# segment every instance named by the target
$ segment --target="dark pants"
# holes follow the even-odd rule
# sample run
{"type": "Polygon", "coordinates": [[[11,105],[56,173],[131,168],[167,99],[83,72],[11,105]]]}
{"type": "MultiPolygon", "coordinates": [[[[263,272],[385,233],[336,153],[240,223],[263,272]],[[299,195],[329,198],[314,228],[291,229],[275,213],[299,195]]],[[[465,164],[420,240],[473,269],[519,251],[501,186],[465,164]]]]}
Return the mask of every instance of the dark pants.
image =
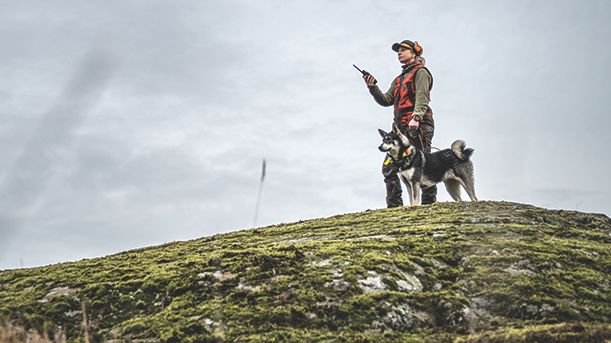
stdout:
{"type": "MultiPolygon", "coordinates": [[[[386,157],[383,164],[382,171],[386,188],[386,199],[387,207],[397,207],[403,205],[401,182],[393,166],[392,160],[388,161],[389,157],[386,157]]],[[[410,130],[409,132],[410,136],[417,140],[416,144],[419,149],[424,151],[430,153],[432,140],[434,133],[434,122],[432,116],[427,114],[420,123],[420,129],[415,131],[410,130]]],[[[436,186],[425,188],[422,189],[422,204],[430,204],[436,202],[437,188],[436,186]]],[[[407,130],[407,126],[406,128],[401,130],[407,130]]]]}

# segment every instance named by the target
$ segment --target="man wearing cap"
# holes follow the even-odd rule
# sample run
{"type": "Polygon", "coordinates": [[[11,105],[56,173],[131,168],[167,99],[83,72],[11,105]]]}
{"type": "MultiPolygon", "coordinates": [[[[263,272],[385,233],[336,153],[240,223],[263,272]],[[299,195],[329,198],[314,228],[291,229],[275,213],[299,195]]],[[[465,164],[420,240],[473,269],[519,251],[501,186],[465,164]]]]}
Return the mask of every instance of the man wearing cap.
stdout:
{"type": "MultiPolygon", "coordinates": [[[[392,48],[398,55],[398,59],[402,66],[402,72],[392,82],[387,92],[383,93],[376,84],[376,79],[370,74],[365,74],[363,78],[371,94],[377,103],[385,107],[394,106],[394,122],[403,133],[407,133],[413,138],[420,149],[426,152],[430,152],[434,129],[433,112],[429,106],[430,94],[433,84],[432,74],[424,65],[425,61],[422,56],[423,48],[416,42],[404,39],[401,43],[393,43],[392,48]]],[[[394,169],[392,158],[386,157],[384,161],[382,171],[387,192],[386,201],[389,208],[403,205],[401,183],[394,169]]],[[[422,204],[430,204],[436,201],[437,187],[433,186],[422,190],[422,204]]]]}

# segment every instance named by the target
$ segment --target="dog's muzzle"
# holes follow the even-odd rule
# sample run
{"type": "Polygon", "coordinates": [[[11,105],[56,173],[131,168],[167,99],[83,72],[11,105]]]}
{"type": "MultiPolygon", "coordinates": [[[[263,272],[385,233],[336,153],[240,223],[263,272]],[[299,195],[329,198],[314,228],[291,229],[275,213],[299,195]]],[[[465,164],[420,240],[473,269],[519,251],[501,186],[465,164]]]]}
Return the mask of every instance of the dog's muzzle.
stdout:
{"type": "Polygon", "coordinates": [[[384,149],[384,144],[382,144],[377,148],[382,152],[386,152],[390,150],[391,149],[384,149]]]}

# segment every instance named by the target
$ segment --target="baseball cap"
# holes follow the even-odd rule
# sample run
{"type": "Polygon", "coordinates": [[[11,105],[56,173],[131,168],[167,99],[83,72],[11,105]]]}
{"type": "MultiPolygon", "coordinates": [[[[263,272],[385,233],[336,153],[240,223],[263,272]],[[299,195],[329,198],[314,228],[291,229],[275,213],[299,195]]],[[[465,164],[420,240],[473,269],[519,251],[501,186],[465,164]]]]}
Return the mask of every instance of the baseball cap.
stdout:
{"type": "Polygon", "coordinates": [[[423,48],[419,45],[417,41],[413,42],[410,40],[404,40],[399,43],[394,43],[391,48],[393,51],[398,52],[399,48],[402,47],[409,49],[415,52],[418,56],[422,54],[423,50],[423,48]]]}

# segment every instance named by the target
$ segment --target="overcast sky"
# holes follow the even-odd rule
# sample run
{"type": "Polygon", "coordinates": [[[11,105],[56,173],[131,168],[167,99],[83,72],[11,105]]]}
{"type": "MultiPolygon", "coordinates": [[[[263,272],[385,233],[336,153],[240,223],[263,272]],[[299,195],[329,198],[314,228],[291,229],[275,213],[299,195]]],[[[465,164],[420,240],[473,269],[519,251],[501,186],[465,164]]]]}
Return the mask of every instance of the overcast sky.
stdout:
{"type": "MultiPolygon", "coordinates": [[[[401,69],[391,43],[405,39],[418,40],[434,78],[431,105],[436,123],[433,147],[446,148],[458,137],[475,149],[476,192],[481,200],[506,200],[587,212],[611,213],[610,165],[611,92],[610,1],[301,1],[202,1],[192,0],[48,1],[0,0],[0,269],[41,265],[106,255],[130,249],[252,227],[263,157],[268,163],[257,226],[385,207],[378,128],[390,129],[392,110],[375,104],[352,63],[372,72],[384,91],[401,69]]],[[[451,199],[441,186],[438,200],[451,199]]]]}

